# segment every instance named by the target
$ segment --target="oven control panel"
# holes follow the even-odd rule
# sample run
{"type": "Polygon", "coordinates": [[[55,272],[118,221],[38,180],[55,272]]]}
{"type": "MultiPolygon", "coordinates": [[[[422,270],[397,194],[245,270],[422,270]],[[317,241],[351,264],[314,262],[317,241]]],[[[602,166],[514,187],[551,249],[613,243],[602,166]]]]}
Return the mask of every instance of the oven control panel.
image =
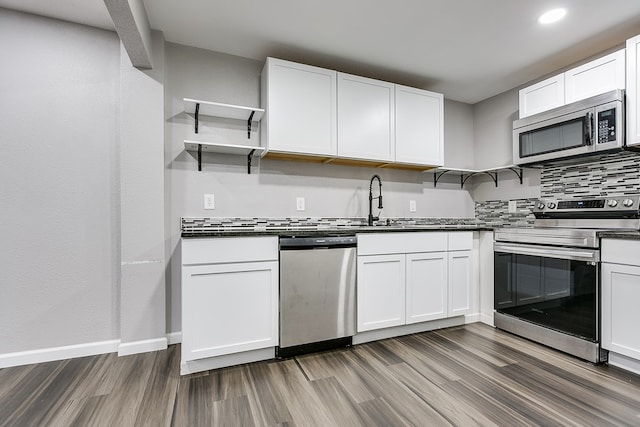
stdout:
{"type": "Polygon", "coordinates": [[[555,213],[563,214],[564,217],[571,217],[578,218],[592,214],[598,214],[610,216],[614,216],[618,215],[623,216],[638,215],[640,212],[640,196],[625,196],[621,197],[602,198],[592,199],[564,200],[555,200],[549,199],[536,201],[532,210],[535,216],[553,215],[555,213]]]}

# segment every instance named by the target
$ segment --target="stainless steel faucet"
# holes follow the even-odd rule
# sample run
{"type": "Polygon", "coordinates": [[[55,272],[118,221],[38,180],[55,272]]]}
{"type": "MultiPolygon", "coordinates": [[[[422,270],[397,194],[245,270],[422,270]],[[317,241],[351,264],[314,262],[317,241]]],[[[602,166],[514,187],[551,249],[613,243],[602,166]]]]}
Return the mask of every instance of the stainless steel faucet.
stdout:
{"type": "Polygon", "coordinates": [[[372,211],[373,207],[372,206],[372,202],[374,198],[373,195],[372,191],[373,181],[377,178],[379,185],[379,189],[378,196],[375,198],[378,199],[378,209],[383,209],[382,198],[382,184],[379,175],[374,174],[370,181],[369,196],[369,205],[368,226],[372,226],[374,221],[377,221],[379,218],[379,216],[373,216],[372,211]]]}

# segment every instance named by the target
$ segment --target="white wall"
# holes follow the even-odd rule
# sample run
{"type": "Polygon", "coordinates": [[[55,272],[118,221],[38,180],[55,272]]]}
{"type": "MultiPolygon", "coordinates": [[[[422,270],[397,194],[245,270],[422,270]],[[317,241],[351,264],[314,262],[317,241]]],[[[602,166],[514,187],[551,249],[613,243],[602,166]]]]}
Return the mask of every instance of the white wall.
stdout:
{"type": "MultiPolygon", "coordinates": [[[[166,104],[166,199],[169,206],[166,233],[171,241],[167,246],[167,257],[171,259],[170,267],[171,295],[168,310],[170,314],[170,331],[180,331],[180,309],[179,228],[181,216],[248,217],[366,217],[368,213],[368,190],[370,177],[375,173],[382,177],[384,202],[382,217],[474,217],[474,204],[467,189],[461,190],[458,181],[448,184],[446,178],[433,189],[432,173],[283,161],[255,158],[251,175],[247,174],[246,157],[204,153],[202,172],[198,172],[195,154],[184,151],[184,139],[197,139],[239,144],[259,145],[259,133],[256,128],[248,140],[245,123],[232,120],[201,118],[198,136],[194,133],[192,116],[185,113],[182,98],[186,97],[247,106],[259,106],[261,62],[179,45],[166,43],[166,104]],[[204,193],[215,193],[216,210],[203,210],[204,193]],[[296,197],[306,197],[305,212],[296,212],[296,197]],[[409,200],[417,200],[417,213],[409,213],[409,200]]],[[[447,102],[447,113],[445,117],[445,142],[449,137],[460,141],[458,145],[469,144],[472,136],[471,108],[463,104],[447,102]]]]}
{"type": "Polygon", "coordinates": [[[3,134],[0,149],[0,268],[0,354],[115,339],[119,336],[118,287],[120,258],[118,253],[119,223],[119,142],[118,137],[119,41],[115,33],[0,9],[0,128],[3,134]]]}
{"type": "Polygon", "coordinates": [[[165,253],[164,231],[165,227],[164,157],[164,39],[161,32],[153,31],[151,41],[154,69],[143,70],[133,67],[130,59],[123,46],[121,50],[120,99],[120,190],[121,246],[120,317],[121,321],[119,354],[147,351],[166,347],[166,325],[165,310],[166,306],[165,253]]]}
{"type": "MultiPolygon", "coordinates": [[[[513,121],[518,118],[519,111],[518,99],[519,87],[473,105],[474,132],[474,149],[476,169],[485,169],[513,165],[513,152],[512,137],[513,121]]],[[[540,174],[539,169],[525,168],[523,178],[523,183],[521,184],[516,174],[510,171],[500,171],[498,177],[498,187],[489,176],[481,175],[474,177],[470,185],[474,200],[480,202],[490,200],[508,200],[528,198],[536,198],[540,196],[540,174]]]]}
{"type": "Polygon", "coordinates": [[[444,150],[445,166],[450,168],[475,169],[475,157],[474,134],[475,121],[474,116],[474,109],[471,105],[455,101],[445,99],[444,107],[445,121],[445,146],[444,150]]]}

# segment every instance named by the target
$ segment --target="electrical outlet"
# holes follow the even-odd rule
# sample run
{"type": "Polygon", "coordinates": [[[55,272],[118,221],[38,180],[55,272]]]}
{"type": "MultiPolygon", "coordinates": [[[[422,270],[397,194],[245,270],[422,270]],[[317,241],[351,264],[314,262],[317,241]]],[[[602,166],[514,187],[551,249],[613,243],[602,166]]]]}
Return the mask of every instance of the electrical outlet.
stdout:
{"type": "Polygon", "coordinates": [[[516,213],[517,211],[517,207],[516,200],[510,200],[508,203],[508,213],[516,213]]]}
{"type": "Polygon", "coordinates": [[[414,200],[410,200],[409,205],[409,211],[412,212],[416,212],[417,210],[416,201],[414,200]]]}
{"type": "Polygon", "coordinates": [[[207,210],[211,210],[215,209],[215,203],[214,194],[205,194],[204,197],[204,209],[207,210]]]}
{"type": "Polygon", "coordinates": [[[297,197],[296,200],[296,210],[299,211],[305,211],[305,198],[303,197],[297,197]]]}

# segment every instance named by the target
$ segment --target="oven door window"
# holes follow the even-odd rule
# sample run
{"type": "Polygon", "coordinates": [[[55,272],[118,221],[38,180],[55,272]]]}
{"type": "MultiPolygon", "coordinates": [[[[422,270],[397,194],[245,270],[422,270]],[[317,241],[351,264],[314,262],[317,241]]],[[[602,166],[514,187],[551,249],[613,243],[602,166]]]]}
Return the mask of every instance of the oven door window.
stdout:
{"type": "Polygon", "coordinates": [[[499,312],[511,315],[530,322],[592,341],[597,341],[597,293],[598,275],[597,266],[589,262],[528,255],[495,252],[495,309],[499,312]]]}

